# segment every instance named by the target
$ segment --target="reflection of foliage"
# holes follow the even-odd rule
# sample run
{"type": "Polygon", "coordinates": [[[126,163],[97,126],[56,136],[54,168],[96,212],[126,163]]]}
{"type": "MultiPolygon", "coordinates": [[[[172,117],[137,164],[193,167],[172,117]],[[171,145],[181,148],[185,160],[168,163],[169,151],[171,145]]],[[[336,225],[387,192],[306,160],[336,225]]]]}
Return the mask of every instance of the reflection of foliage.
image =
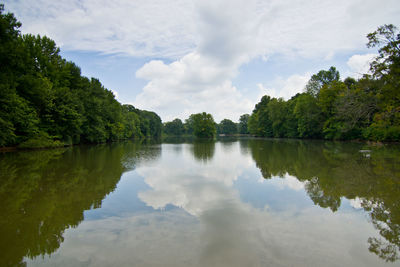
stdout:
{"type": "Polygon", "coordinates": [[[283,176],[287,173],[306,183],[305,188],[313,202],[322,207],[337,211],[341,203],[341,197],[352,199],[358,198],[362,200],[362,208],[368,212],[375,228],[379,231],[381,238],[369,238],[370,251],[387,261],[399,260],[400,247],[400,149],[396,146],[371,147],[365,149],[363,144],[355,143],[340,143],[317,141],[309,141],[283,140],[276,141],[262,140],[248,140],[249,148],[254,159],[264,178],[268,179],[274,176],[283,176]],[[360,150],[364,150],[363,154],[360,150]]]}
{"type": "Polygon", "coordinates": [[[194,157],[198,160],[204,162],[211,160],[213,158],[215,150],[215,142],[210,140],[196,140],[193,144],[192,149],[194,157]]]}
{"type": "Polygon", "coordinates": [[[195,137],[191,136],[182,136],[178,137],[172,136],[163,136],[162,141],[163,144],[177,144],[188,143],[192,143],[194,141],[195,137]]]}
{"type": "Polygon", "coordinates": [[[314,203],[324,208],[328,208],[329,207],[333,212],[337,211],[340,206],[341,203],[340,198],[334,196],[326,195],[325,195],[323,190],[320,186],[319,181],[318,183],[318,178],[314,177],[308,183],[307,182],[305,187],[308,194],[314,203]]]}
{"type": "Polygon", "coordinates": [[[369,250],[377,255],[381,258],[387,261],[393,262],[399,259],[400,259],[398,253],[398,248],[399,247],[394,244],[389,242],[384,242],[380,237],[379,239],[375,238],[370,238],[369,237],[368,242],[370,245],[369,250]]]}
{"type": "Polygon", "coordinates": [[[160,152],[152,146],[146,146],[146,150],[139,149],[139,145],[131,143],[82,147],[75,147],[67,150],[63,149],[0,154],[0,200],[2,204],[0,208],[1,215],[0,220],[0,250],[2,254],[0,261],[0,266],[7,266],[24,265],[22,261],[24,256],[32,258],[40,255],[51,254],[58,248],[63,241],[63,232],[70,227],[77,227],[82,220],[84,211],[93,208],[99,208],[104,197],[113,191],[123,172],[134,168],[137,161],[136,158],[145,157],[146,153],[151,155],[145,158],[151,159],[160,152]]]}

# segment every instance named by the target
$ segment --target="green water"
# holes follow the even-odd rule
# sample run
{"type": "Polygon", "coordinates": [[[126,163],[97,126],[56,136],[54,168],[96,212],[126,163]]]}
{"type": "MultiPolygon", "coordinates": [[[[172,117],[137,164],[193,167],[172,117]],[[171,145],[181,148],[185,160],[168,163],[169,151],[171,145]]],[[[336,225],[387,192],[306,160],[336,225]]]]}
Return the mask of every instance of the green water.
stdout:
{"type": "Polygon", "coordinates": [[[216,142],[195,142],[179,140],[170,140],[163,143],[137,143],[131,142],[38,151],[0,153],[0,266],[384,266],[400,266],[400,147],[396,145],[370,146],[365,144],[315,141],[243,139],[223,139],[216,142]]]}

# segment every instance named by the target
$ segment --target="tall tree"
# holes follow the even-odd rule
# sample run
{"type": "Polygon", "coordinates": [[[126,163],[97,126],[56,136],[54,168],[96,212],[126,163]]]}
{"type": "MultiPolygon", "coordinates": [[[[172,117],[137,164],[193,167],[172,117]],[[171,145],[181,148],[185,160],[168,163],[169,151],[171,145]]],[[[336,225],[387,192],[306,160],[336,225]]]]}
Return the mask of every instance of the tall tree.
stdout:
{"type": "Polygon", "coordinates": [[[183,134],[184,134],[184,126],[181,120],[177,118],[173,120],[174,121],[164,123],[163,127],[164,131],[165,134],[175,136],[179,136],[183,134]]]}
{"type": "Polygon", "coordinates": [[[326,70],[322,70],[320,71],[316,74],[312,75],[305,88],[305,91],[311,95],[316,97],[318,94],[323,85],[326,85],[334,81],[339,81],[340,79],[340,75],[338,71],[337,71],[335,67],[331,66],[326,72],[326,70]]]}
{"type": "Polygon", "coordinates": [[[221,134],[236,134],[237,132],[237,125],[232,121],[228,119],[225,119],[221,121],[218,126],[218,133],[221,134]]]}
{"type": "Polygon", "coordinates": [[[268,109],[268,104],[271,100],[270,96],[266,95],[262,97],[260,102],[256,104],[255,109],[254,109],[252,114],[249,119],[248,123],[249,131],[252,134],[257,136],[270,137],[273,135],[272,128],[272,122],[270,119],[268,109]]]}
{"type": "Polygon", "coordinates": [[[239,133],[242,134],[249,134],[248,126],[248,122],[250,115],[248,114],[244,114],[240,116],[239,120],[239,124],[238,129],[239,127],[239,133]]]}
{"type": "Polygon", "coordinates": [[[211,138],[215,136],[216,130],[215,123],[213,118],[212,115],[205,112],[201,112],[203,113],[199,113],[190,115],[189,120],[192,122],[193,126],[193,132],[196,137],[205,138],[211,138]]]}
{"type": "Polygon", "coordinates": [[[377,97],[379,110],[375,115],[372,125],[367,129],[366,134],[367,138],[382,140],[400,140],[400,34],[397,28],[393,24],[380,26],[376,31],[367,35],[368,40],[367,47],[379,47],[378,55],[371,65],[371,70],[374,77],[382,81],[382,84],[378,90],[376,97],[377,97]]]}
{"type": "Polygon", "coordinates": [[[319,107],[318,107],[316,99],[309,94],[303,94],[298,97],[294,111],[295,116],[298,120],[298,128],[299,136],[305,138],[317,138],[321,136],[322,125],[321,118],[321,112],[319,107]]]}

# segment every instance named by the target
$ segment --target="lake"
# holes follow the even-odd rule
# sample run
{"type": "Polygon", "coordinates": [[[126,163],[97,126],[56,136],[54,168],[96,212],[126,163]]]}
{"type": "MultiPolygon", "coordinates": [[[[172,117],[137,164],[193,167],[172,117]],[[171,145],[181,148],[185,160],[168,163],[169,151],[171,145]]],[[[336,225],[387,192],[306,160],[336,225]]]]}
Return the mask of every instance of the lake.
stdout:
{"type": "Polygon", "coordinates": [[[0,266],[400,266],[400,145],[374,146],[363,143],[260,139],[234,139],[226,138],[218,141],[196,141],[173,139],[161,143],[145,142],[127,142],[46,150],[0,153],[0,159],[0,266]]]}

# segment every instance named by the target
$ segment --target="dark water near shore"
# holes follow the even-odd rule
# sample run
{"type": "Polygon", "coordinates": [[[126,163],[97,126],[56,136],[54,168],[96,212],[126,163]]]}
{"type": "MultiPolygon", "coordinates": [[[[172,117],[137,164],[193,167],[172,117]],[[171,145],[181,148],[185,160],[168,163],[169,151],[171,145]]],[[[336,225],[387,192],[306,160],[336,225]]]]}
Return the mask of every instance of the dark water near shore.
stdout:
{"type": "Polygon", "coordinates": [[[162,144],[129,142],[51,150],[0,153],[0,266],[400,266],[400,145],[369,146],[365,144],[315,141],[243,139],[223,139],[216,142],[184,142],[180,140],[170,140],[162,144]]]}

